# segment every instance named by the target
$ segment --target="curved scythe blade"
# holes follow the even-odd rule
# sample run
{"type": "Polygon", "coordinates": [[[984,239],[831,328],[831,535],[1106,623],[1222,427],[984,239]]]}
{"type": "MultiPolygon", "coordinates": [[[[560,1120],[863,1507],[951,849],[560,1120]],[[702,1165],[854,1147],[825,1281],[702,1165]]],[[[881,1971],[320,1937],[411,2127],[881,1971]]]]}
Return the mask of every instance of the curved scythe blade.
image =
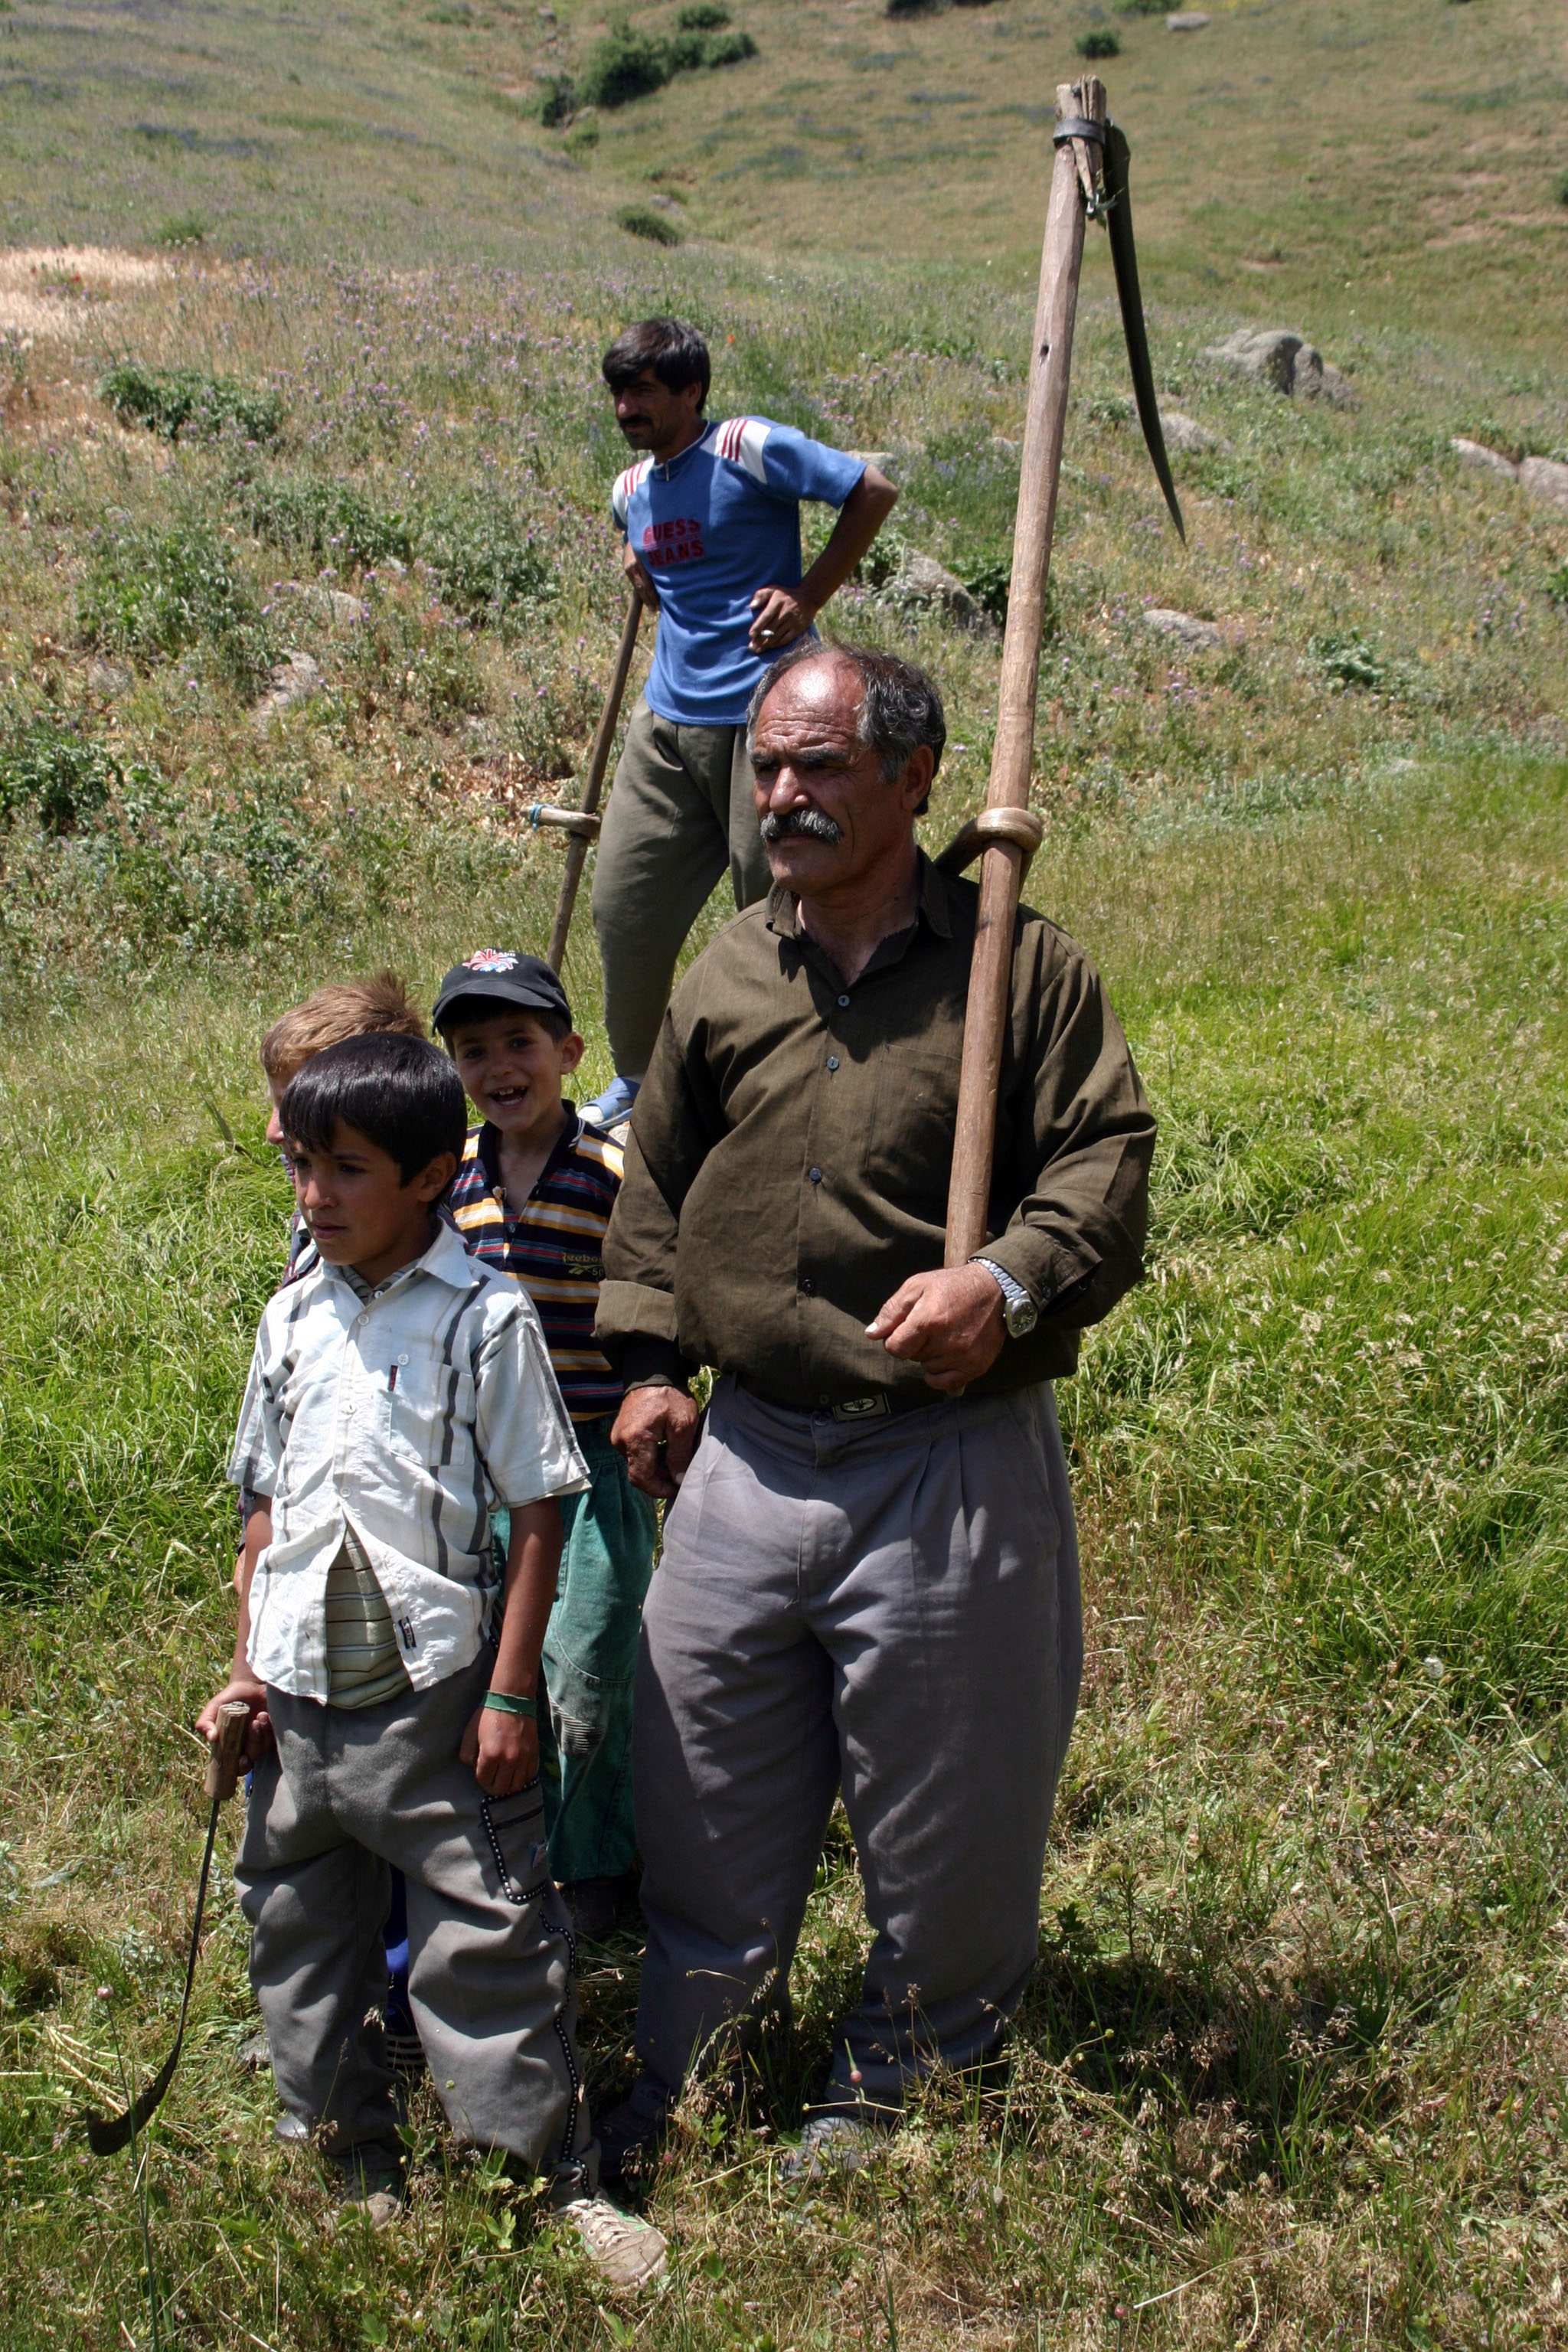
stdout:
{"type": "Polygon", "coordinates": [[[1105,214],[1138,413],[1154,469],[1175,527],[1184,544],[1184,526],[1170,469],[1158,408],[1139,285],[1129,189],[1130,150],[1124,133],[1114,124],[1107,123],[1104,151],[1105,214]]]}

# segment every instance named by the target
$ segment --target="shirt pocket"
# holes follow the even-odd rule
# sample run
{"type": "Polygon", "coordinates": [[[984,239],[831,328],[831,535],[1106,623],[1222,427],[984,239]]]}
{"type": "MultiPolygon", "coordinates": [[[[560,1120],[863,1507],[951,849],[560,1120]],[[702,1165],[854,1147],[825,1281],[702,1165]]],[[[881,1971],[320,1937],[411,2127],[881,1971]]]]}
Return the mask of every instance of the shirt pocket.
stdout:
{"type": "Polygon", "coordinates": [[[409,1350],[400,1352],[387,1370],[383,1394],[384,1406],[384,1428],[392,1452],[426,1468],[467,1467],[472,1461],[477,1388],[470,1375],[446,1362],[409,1350]]]}
{"type": "Polygon", "coordinates": [[[880,1047],[865,1164],[869,1187],[889,1204],[925,1222],[942,1224],[945,1219],[956,1125],[958,1064],[954,1055],[900,1040],[880,1047]]]}

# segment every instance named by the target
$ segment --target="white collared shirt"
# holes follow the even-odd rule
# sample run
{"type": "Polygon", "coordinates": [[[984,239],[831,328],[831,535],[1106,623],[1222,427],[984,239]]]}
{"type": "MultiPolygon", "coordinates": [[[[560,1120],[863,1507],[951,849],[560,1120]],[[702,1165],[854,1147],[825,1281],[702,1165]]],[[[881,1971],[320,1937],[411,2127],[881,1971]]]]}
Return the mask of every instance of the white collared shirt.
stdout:
{"type": "Polygon", "coordinates": [[[329,1695],[324,1606],[327,1574],[352,1522],[385,1595],[411,1684],[426,1689],[473,1662],[497,1588],[489,1511],[586,1490],[589,1476],[560,1396],[537,1315],[525,1292],[468,1255],[456,1232],[444,1224],[423,1256],[363,1300],[342,1270],[321,1264],[273,1297],[261,1320],[228,1475],[271,1503],[273,1533],[251,1582],[249,1664],[263,1683],[325,1703],[329,1695]]]}

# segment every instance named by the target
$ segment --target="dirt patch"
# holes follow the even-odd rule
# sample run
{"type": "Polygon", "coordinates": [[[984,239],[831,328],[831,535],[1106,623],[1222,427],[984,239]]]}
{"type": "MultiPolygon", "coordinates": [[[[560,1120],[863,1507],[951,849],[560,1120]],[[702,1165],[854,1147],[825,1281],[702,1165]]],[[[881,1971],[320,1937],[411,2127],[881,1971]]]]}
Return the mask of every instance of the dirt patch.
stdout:
{"type": "Polygon", "coordinates": [[[173,274],[173,264],[161,258],[137,255],[114,248],[89,247],[26,247],[0,251],[0,331],[31,340],[40,337],[68,339],[76,330],[86,304],[104,305],[111,297],[159,283],[173,274]]]}

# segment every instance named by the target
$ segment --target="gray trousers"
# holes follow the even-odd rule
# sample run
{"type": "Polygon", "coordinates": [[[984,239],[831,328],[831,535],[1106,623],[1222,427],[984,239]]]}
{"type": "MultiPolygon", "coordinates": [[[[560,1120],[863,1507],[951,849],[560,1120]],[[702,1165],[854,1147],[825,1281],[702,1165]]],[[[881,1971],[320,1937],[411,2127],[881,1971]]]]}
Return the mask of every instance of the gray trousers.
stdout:
{"type": "Polygon", "coordinates": [[[384,2001],[388,1976],[381,1932],[389,1909],[391,1866],[406,1874],[410,2004],[437,2094],[459,2139],[596,2184],[597,2155],[576,2044],[570,1917],[548,1872],[541,1784],[490,1804],[458,1753],[463,1727],[488,1687],[492,1658],[484,1647],[472,1666],[434,1686],[362,1711],[334,1708],[269,1688],[267,1700],[279,1747],[256,1764],[237,1874],[241,1905],[252,1928],[250,1967],[283,2106],[314,2128],[334,2158],[396,2141],[395,2083],[373,2014],[384,2001]]]}
{"type": "Polygon", "coordinates": [[[752,782],[743,728],[686,726],[657,717],[640,698],[626,737],[605,811],[595,861],[591,906],[603,964],[605,1024],[616,1073],[640,1077],[647,1067],[668,998],[677,960],[691,926],[728,866],[738,910],[765,896],[772,884],[752,797],[752,782]]]}
{"type": "Polygon", "coordinates": [[[1083,1657],[1079,1562],[1065,1458],[1049,1385],[996,1398],[948,1400],[899,1417],[849,1423],[771,1406],[726,1379],[716,1387],[700,1445],[666,1522],[664,1551],[646,1603],[636,1698],[634,1778],[647,1937],[637,2023],[638,2057],[658,2082],[674,2090],[719,2030],[788,1973],[836,1792],[842,1789],[875,1935],[858,2010],[840,2025],[824,2105],[853,2110],[858,2066],[868,2103],[893,2109],[930,2063],[973,2064],[995,2046],[1037,1956],[1039,1894],[1054,1793],[1076,1708],[1083,1657]]]}

